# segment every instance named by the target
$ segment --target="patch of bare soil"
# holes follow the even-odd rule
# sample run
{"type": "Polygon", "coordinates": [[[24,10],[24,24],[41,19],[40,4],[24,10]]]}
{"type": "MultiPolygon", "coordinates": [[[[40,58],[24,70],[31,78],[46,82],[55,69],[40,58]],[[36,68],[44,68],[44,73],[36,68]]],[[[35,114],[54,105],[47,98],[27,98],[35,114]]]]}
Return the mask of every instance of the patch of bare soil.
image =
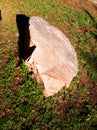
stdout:
{"type": "Polygon", "coordinates": [[[15,91],[18,90],[20,83],[21,85],[23,80],[23,76],[20,71],[19,73],[18,71],[18,76],[13,79],[13,83],[8,86],[11,90],[15,91]]]}
{"type": "Polygon", "coordinates": [[[1,119],[10,115],[14,114],[14,111],[10,109],[5,106],[4,105],[1,109],[2,113],[0,115],[0,119],[1,119]]]}
{"type": "Polygon", "coordinates": [[[77,11],[82,10],[87,10],[92,13],[96,15],[97,15],[97,4],[94,4],[92,3],[88,0],[61,0],[61,2],[72,8],[77,11]]]}
{"type": "Polygon", "coordinates": [[[1,64],[2,68],[6,66],[6,65],[10,59],[8,56],[5,56],[3,59],[2,63],[1,64]]]}
{"type": "Polygon", "coordinates": [[[88,0],[90,1],[96,4],[97,4],[97,0],[88,0]]]}
{"type": "Polygon", "coordinates": [[[82,86],[89,82],[90,80],[90,78],[89,78],[86,70],[84,69],[82,69],[82,72],[83,76],[80,80],[80,82],[82,86]]]}
{"type": "Polygon", "coordinates": [[[74,98],[69,98],[72,96],[69,94],[63,94],[63,96],[62,96],[57,100],[57,104],[55,110],[55,111],[58,115],[58,112],[60,114],[61,112],[62,116],[61,118],[64,120],[66,120],[67,114],[68,112],[69,114],[70,109],[75,108],[79,110],[79,114],[81,114],[83,111],[83,107],[85,102],[84,101],[84,97],[83,97],[77,92],[76,92],[72,95],[73,97],[74,98]],[[66,100],[66,102],[63,101],[66,100]]]}
{"type": "Polygon", "coordinates": [[[71,7],[73,8],[77,7],[75,8],[80,8],[82,3],[81,0],[61,0],[61,2],[66,4],[71,7]]]}
{"type": "Polygon", "coordinates": [[[6,58],[5,56],[1,64],[2,67],[5,67],[8,62],[10,58],[6,56],[6,58]]]}
{"type": "Polygon", "coordinates": [[[97,83],[96,83],[90,79],[88,75],[86,70],[84,69],[82,69],[83,76],[80,80],[80,86],[84,87],[86,83],[87,85],[88,83],[87,89],[86,87],[87,91],[86,90],[85,95],[91,104],[95,106],[96,104],[97,106],[97,83]]]}
{"type": "Polygon", "coordinates": [[[87,92],[87,97],[88,97],[91,104],[96,106],[97,108],[97,83],[96,83],[92,81],[91,82],[90,87],[87,92]]]}

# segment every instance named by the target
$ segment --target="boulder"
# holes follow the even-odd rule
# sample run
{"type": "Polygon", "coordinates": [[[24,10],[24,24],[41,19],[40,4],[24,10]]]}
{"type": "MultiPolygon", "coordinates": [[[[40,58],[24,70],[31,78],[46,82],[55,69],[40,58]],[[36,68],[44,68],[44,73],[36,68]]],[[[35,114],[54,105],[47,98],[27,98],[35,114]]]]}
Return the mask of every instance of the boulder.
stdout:
{"type": "Polygon", "coordinates": [[[31,55],[25,62],[29,69],[33,71],[34,75],[35,79],[36,77],[37,82],[42,84],[44,89],[43,91],[46,98],[47,97],[52,96],[59,91],[63,87],[69,87],[70,84],[74,76],[76,76],[76,75],[78,71],[78,67],[77,56],[75,50],[71,44],[68,38],[57,28],[51,25],[46,21],[40,17],[38,16],[34,16],[30,18],[29,23],[30,36],[31,40],[30,46],[35,46],[35,48],[32,54],[31,55]]]}

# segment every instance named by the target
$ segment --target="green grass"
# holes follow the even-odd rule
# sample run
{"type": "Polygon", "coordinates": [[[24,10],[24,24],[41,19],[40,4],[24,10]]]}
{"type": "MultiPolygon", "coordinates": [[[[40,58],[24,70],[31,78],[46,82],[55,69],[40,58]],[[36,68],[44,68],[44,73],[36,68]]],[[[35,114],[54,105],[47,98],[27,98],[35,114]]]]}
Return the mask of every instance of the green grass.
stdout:
{"type": "MultiPolygon", "coordinates": [[[[1,0],[0,3],[0,8],[2,11],[2,21],[0,21],[0,82],[0,130],[96,130],[97,128],[97,16],[93,10],[89,10],[88,5],[84,10],[83,8],[76,11],[76,8],[72,8],[59,0],[32,0],[26,1],[20,0],[16,1],[16,0],[5,1],[1,0]],[[64,88],[57,93],[57,94],[52,97],[45,99],[42,90],[42,86],[36,83],[35,79],[32,79],[23,61],[19,66],[18,64],[19,60],[18,53],[18,44],[17,46],[18,38],[18,32],[16,24],[16,14],[24,14],[28,16],[32,16],[37,15],[42,17],[48,21],[48,22],[62,30],[70,40],[75,49],[77,53],[79,63],[79,71],[77,75],[73,80],[69,89],[64,88]]],[[[94,8],[97,6],[91,6],[94,8]]]]}

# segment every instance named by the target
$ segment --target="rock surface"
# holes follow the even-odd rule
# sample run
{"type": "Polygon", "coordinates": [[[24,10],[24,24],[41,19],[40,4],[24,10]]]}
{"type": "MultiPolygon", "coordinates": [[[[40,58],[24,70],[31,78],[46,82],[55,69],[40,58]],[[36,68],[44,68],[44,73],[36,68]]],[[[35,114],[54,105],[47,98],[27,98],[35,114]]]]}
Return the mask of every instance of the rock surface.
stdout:
{"type": "Polygon", "coordinates": [[[47,97],[54,95],[56,93],[65,86],[65,87],[69,87],[70,84],[73,78],[77,74],[78,70],[77,57],[75,51],[67,37],[58,29],[55,27],[51,25],[46,21],[40,17],[38,16],[33,16],[35,17],[31,17],[29,21],[29,26],[31,41],[33,43],[29,46],[36,46],[36,47],[32,54],[26,61],[26,65],[32,70],[37,81],[38,82],[42,84],[44,88],[44,95],[47,97]]]}

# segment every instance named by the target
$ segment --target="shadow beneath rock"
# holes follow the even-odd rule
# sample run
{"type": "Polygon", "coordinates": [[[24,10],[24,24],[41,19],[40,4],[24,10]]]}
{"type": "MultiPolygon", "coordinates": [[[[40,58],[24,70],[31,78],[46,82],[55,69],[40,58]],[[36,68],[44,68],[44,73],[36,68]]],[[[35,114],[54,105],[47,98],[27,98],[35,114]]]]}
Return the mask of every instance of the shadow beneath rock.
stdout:
{"type": "Polygon", "coordinates": [[[17,14],[16,17],[16,21],[19,34],[18,42],[19,54],[19,58],[22,59],[26,60],[33,52],[36,47],[34,46],[30,47],[30,39],[29,24],[29,17],[28,17],[23,14],[17,14]]]}

